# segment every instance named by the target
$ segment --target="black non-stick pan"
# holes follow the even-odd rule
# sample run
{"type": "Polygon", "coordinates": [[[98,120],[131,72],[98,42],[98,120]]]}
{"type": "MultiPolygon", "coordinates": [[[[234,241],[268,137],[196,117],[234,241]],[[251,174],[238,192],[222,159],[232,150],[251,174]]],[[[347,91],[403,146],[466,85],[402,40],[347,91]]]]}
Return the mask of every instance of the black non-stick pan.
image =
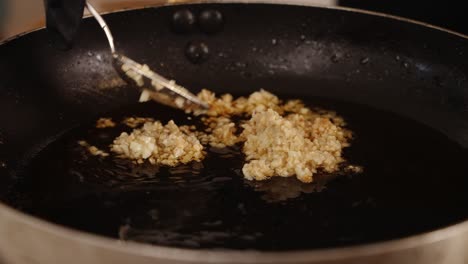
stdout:
{"type": "Polygon", "coordinates": [[[308,105],[333,110],[344,117],[355,136],[351,146],[343,153],[348,162],[364,166],[364,173],[339,175],[320,191],[298,194],[295,198],[279,201],[266,201],[265,188],[259,191],[243,180],[239,169],[243,162],[213,156],[207,159],[200,174],[174,178],[168,169],[140,172],[133,178],[120,171],[106,171],[98,161],[90,159],[83,161],[70,150],[72,144],[82,138],[106,142],[121,131],[90,132],[96,118],[107,116],[117,118],[129,115],[149,116],[164,121],[188,122],[184,113],[153,103],[137,104],[139,92],[126,87],[113,70],[104,34],[94,20],[85,18],[73,49],[66,52],[55,50],[43,29],[7,42],[0,46],[0,189],[3,204],[0,209],[0,250],[6,260],[21,264],[33,259],[40,263],[103,263],[155,263],[207,263],[270,262],[313,263],[323,261],[347,263],[370,260],[380,263],[413,263],[433,260],[463,262],[467,257],[462,248],[467,245],[468,171],[468,42],[465,36],[411,21],[350,10],[267,4],[201,4],[151,8],[113,13],[105,16],[121,52],[196,91],[206,87],[220,94],[247,95],[262,88],[285,98],[300,98],[308,105]],[[179,32],[173,25],[174,12],[187,9],[197,17],[204,11],[219,12],[223,18],[222,28],[209,32],[200,20],[187,32],[179,32]],[[116,244],[118,237],[153,245],[135,244],[131,242],[116,244]],[[35,254],[28,258],[25,251],[35,254]]]}

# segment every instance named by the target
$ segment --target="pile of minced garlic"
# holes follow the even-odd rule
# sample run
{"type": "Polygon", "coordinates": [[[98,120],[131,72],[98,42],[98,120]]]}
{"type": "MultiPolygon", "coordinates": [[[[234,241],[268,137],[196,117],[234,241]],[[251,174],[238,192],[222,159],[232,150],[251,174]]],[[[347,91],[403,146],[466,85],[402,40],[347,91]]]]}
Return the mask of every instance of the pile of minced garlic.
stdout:
{"type": "Polygon", "coordinates": [[[146,160],[153,164],[159,164],[171,166],[175,166],[181,163],[184,164],[193,161],[201,161],[204,157],[203,147],[195,135],[180,128],[171,120],[164,126],[158,121],[144,123],[142,128],[134,129],[130,135],[124,132],[117,138],[114,141],[111,147],[112,151],[120,154],[125,157],[136,160],[139,164],[146,160]]]}
{"type": "Polygon", "coordinates": [[[222,148],[240,144],[246,159],[242,169],[245,178],[249,180],[264,180],[274,176],[289,177],[295,176],[302,182],[309,183],[313,181],[313,175],[319,171],[328,172],[336,172],[343,161],[342,152],[343,148],[349,146],[349,141],[352,136],[351,132],[344,128],[345,124],[343,120],[333,112],[321,110],[312,110],[304,105],[300,100],[289,100],[284,102],[274,95],[264,90],[252,93],[248,98],[242,97],[235,99],[228,93],[217,98],[214,93],[203,89],[197,96],[210,105],[210,109],[192,113],[201,118],[206,127],[202,132],[194,127],[184,126],[178,126],[172,121],[163,126],[159,121],[147,120],[141,128],[135,128],[130,134],[123,133],[115,139],[111,146],[111,150],[121,156],[141,163],[147,160],[151,163],[173,166],[194,161],[201,161],[205,156],[204,146],[208,145],[218,148],[222,148]]]}

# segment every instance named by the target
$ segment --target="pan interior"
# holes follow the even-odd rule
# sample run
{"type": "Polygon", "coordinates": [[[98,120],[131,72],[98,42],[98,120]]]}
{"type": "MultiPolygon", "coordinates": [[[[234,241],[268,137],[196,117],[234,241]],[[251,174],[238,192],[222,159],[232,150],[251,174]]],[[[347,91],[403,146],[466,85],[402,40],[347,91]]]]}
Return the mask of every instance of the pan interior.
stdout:
{"type": "MultiPolygon", "coordinates": [[[[218,248],[272,250],[293,250],[344,246],[393,239],[440,228],[466,219],[468,202],[465,190],[467,184],[468,158],[464,149],[435,130],[400,116],[358,105],[317,98],[306,98],[307,105],[325,107],[341,113],[355,134],[352,146],[344,152],[349,162],[364,166],[364,173],[338,175],[321,189],[289,179],[280,179],[261,183],[261,190],[255,190],[250,182],[244,180],[241,173],[242,159],[233,149],[209,150],[207,158],[201,163],[168,168],[145,165],[136,166],[117,158],[102,159],[86,154],[76,141],[85,140],[104,149],[122,131],[123,127],[100,129],[94,128],[94,122],[70,130],[38,152],[26,165],[11,198],[13,203],[22,210],[53,222],[73,228],[110,237],[169,246],[191,248],[218,248]],[[287,195],[290,199],[280,199],[287,195]]],[[[166,122],[172,118],[179,124],[192,124],[183,113],[152,103],[136,105],[111,113],[115,121],[129,114],[154,118],[166,122]]]]}
{"type": "MultiPolygon", "coordinates": [[[[344,152],[349,162],[364,166],[364,173],[357,175],[342,175],[329,182],[324,190],[301,195],[282,202],[269,203],[264,200],[265,192],[257,192],[240,176],[241,159],[226,151],[210,154],[203,165],[172,170],[147,167],[130,170],[125,163],[112,160],[102,163],[94,159],[84,160],[76,150],[76,140],[86,139],[103,148],[120,130],[104,130],[97,133],[92,128],[96,116],[111,115],[118,119],[126,115],[150,116],[165,122],[172,118],[180,125],[188,122],[182,113],[151,103],[118,108],[138,101],[138,92],[118,84],[108,51],[108,45],[100,27],[91,19],[84,20],[73,50],[63,52],[53,48],[44,29],[0,46],[0,105],[0,196],[3,201],[23,211],[69,227],[106,236],[177,247],[282,250],[325,248],[382,241],[433,230],[466,220],[468,200],[466,189],[468,185],[466,148],[468,144],[468,49],[467,40],[436,30],[387,18],[337,10],[294,6],[251,4],[208,4],[154,8],[110,14],[106,16],[122,52],[189,88],[210,88],[219,94],[227,92],[246,95],[262,87],[284,98],[302,98],[309,106],[322,106],[343,116],[356,136],[351,147],[344,152]],[[205,10],[219,10],[225,19],[221,32],[203,33],[198,24],[188,33],[173,32],[172,22],[175,12],[187,8],[197,17],[205,10]],[[203,44],[208,48],[203,60],[194,62],[187,50],[205,50],[203,44]]],[[[289,186],[292,197],[310,189],[296,182],[275,182],[262,188],[268,190],[289,186]]]]}

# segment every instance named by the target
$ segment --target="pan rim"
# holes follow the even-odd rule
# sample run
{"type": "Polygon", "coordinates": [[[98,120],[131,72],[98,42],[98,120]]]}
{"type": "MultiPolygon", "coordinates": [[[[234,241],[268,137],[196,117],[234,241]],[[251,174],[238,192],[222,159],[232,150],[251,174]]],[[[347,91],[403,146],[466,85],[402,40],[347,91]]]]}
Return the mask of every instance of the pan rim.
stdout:
{"type": "MultiPolygon", "coordinates": [[[[387,241],[343,247],[337,247],[322,249],[268,252],[264,251],[238,250],[187,249],[145,244],[134,242],[116,243],[117,240],[61,226],[24,213],[0,202],[0,216],[6,217],[14,221],[66,240],[73,240],[78,243],[83,243],[100,248],[112,251],[118,251],[131,255],[170,260],[176,260],[189,262],[222,263],[273,263],[326,261],[385,254],[397,251],[401,251],[439,242],[464,233],[468,233],[468,220],[447,226],[436,230],[387,241]]],[[[156,7],[189,4],[267,4],[301,6],[321,8],[362,14],[386,18],[416,25],[459,37],[468,41],[468,36],[461,33],[420,21],[383,13],[347,7],[323,6],[309,3],[305,0],[288,0],[284,2],[275,0],[183,0],[173,3],[161,3],[133,8],[124,8],[102,13],[107,14],[156,7]]],[[[20,37],[45,28],[41,27],[14,36],[0,42],[0,46],[20,37]]]]}
{"type": "MultiPolygon", "coordinates": [[[[468,34],[464,34],[450,29],[415,19],[408,18],[396,15],[388,14],[383,12],[373,11],[356,8],[340,6],[334,6],[320,5],[312,3],[308,3],[307,0],[286,0],[287,2],[280,0],[166,0],[166,2],[140,6],[136,7],[128,7],[115,9],[108,11],[100,12],[100,14],[104,15],[129,11],[141,10],[142,9],[169,6],[185,5],[190,4],[267,4],[280,5],[299,6],[319,8],[363,14],[391,19],[423,27],[442,32],[468,40],[468,34]]],[[[46,28],[42,25],[41,27],[30,29],[0,41],[0,46],[26,35],[46,28]]],[[[91,14],[85,14],[83,18],[90,18],[91,14]]]]}
{"type": "Polygon", "coordinates": [[[219,263],[223,264],[244,263],[302,263],[343,260],[352,258],[376,256],[417,248],[425,245],[434,244],[468,232],[468,220],[439,229],[402,238],[386,241],[342,247],[337,247],[318,249],[287,251],[232,250],[226,249],[189,249],[147,244],[132,241],[128,242],[70,228],[56,224],[22,212],[0,202],[0,216],[8,221],[14,221],[14,225],[21,226],[27,226],[32,229],[39,230],[47,235],[81,244],[85,244],[96,248],[113,252],[119,252],[130,255],[170,261],[184,261],[188,263],[219,263]]]}

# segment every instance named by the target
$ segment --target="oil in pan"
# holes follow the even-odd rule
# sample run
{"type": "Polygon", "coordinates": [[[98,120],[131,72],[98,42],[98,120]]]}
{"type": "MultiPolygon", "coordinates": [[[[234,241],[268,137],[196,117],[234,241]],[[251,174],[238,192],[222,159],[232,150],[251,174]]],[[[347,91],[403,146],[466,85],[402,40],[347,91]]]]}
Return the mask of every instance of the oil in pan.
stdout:
{"type": "Polygon", "coordinates": [[[341,173],[334,175],[318,175],[315,184],[304,184],[293,178],[280,178],[262,182],[244,181],[241,170],[244,160],[239,145],[224,149],[208,148],[205,160],[172,168],[147,164],[138,165],[110,154],[106,157],[92,156],[76,142],[83,140],[105,151],[119,133],[132,130],[118,122],[126,116],[150,117],[165,123],[172,118],[177,124],[200,125],[195,117],[189,120],[185,114],[151,102],[132,106],[110,114],[118,126],[96,130],[94,121],[66,133],[40,151],[25,168],[21,180],[11,194],[23,194],[14,204],[22,210],[53,222],[73,228],[115,238],[176,247],[275,250],[294,250],[345,246],[391,239],[431,230],[466,219],[468,201],[463,189],[468,183],[466,175],[468,158],[463,148],[436,131],[406,118],[362,106],[316,98],[304,99],[307,106],[319,106],[334,110],[344,117],[355,136],[350,147],[345,149],[344,156],[351,164],[360,164],[365,168],[363,174],[341,173]]]}

